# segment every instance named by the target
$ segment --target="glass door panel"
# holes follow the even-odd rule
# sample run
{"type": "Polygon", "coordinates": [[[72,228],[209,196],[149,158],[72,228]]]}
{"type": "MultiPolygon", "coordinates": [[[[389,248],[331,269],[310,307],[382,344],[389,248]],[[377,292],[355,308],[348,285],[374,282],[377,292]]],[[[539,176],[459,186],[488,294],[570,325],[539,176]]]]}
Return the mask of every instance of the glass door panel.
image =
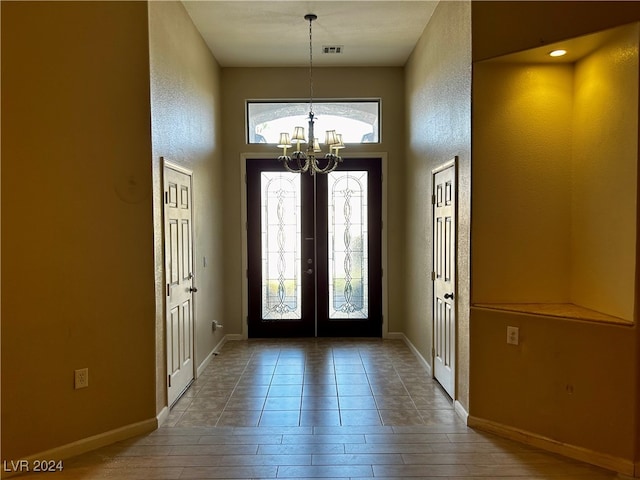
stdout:
{"type": "Polygon", "coordinates": [[[339,171],[328,174],[328,209],[329,213],[328,232],[329,302],[329,319],[357,318],[368,318],[368,266],[367,171],[339,171]]]}
{"type": "Polygon", "coordinates": [[[261,224],[262,290],[262,319],[267,320],[301,319],[302,315],[301,280],[301,224],[300,175],[287,172],[261,172],[261,224]]]}
{"type": "Polygon", "coordinates": [[[377,158],[345,159],[338,169],[327,175],[318,175],[316,192],[317,266],[317,336],[357,336],[380,337],[382,333],[382,260],[381,251],[382,229],[381,214],[382,208],[382,189],[381,160],[377,158]]]}
{"type": "Polygon", "coordinates": [[[313,275],[308,274],[307,258],[313,258],[314,244],[313,214],[310,218],[302,212],[314,212],[313,185],[311,177],[283,171],[282,165],[274,160],[247,160],[247,231],[248,325],[250,337],[315,336],[315,287],[313,275]]]}

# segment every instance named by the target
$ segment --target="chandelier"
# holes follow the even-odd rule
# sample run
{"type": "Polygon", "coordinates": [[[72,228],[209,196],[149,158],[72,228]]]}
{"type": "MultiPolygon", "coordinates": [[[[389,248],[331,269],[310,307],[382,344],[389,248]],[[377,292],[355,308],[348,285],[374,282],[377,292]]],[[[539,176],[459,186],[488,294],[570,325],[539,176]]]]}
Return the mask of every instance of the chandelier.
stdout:
{"type": "Polygon", "coordinates": [[[322,153],[318,141],[314,134],[313,87],[313,65],[312,42],[312,22],[318,18],[316,14],[307,14],[304,18],[309,21],[309,86],[310,84],[308,127],[308,141],[305,137],[304,127],[296,126],[291,136],[287,133],[281,133],[278,148],[283,148],[283,154],[277,158],[288,171],[295,173],[304,173],[309,171],[311,175],[318,173],[325,174],[334,170],[342,160],[338,152],[345,146],[342,140],[342,135],[333,130],[326,131],[325,144],[329,147],[329,151],[319,163],[317,155],[322,153]],[[295,142],[296,150],[292,152],[291,156],[287,156],[287,149],[292,147],[291,141],[295,142]],[[308,144],[304,152],[301,147],[302,142],[308,144]]]}

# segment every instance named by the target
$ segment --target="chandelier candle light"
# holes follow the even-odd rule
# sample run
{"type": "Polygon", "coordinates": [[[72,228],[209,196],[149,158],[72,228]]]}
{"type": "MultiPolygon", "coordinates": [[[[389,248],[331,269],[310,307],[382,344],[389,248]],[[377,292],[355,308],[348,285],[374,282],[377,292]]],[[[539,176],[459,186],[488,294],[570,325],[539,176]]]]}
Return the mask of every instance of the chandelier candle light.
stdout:
{"type": "Polygon", "coordinates": [[[334,130],[326,130],[325,144],[329,146],[329,151],[324,157],[323,167],[319,163],[315,155],[321,151],[318,140],[314,135],[313,88],[313,66],[312,43],[312,22],[318,18],[316,14],[307,14],[304,18],[309,21],[309,63],[310,95],[309,104],[310,108],[308,120],[309,128],[309,141],[305,137],[304,127],[296,126],[291,137],[286,133],[281,133],[278,148],[283,148],[283,155],[278,157],[288,171],[295,173],[304,173],[309,171],[311,175],[318,173],[326,174],[334,170],[342,160],[339,154],[339,150],[345,147],[341,135],[334,130]],[[286,149],[292,147],[292,139],[296,145],[296,150],[288,157],[286,149]],[[301,149],[301,143],[307,143],[306,152],[301,149]]]}

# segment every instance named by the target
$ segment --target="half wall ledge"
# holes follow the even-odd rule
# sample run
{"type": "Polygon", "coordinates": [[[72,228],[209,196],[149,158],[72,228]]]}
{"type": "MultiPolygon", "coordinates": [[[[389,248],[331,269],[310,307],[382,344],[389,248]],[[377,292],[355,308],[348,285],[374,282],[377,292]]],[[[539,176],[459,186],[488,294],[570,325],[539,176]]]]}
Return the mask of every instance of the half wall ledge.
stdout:
{"type": "Polygon", "coordinates": [[[569,303],[476,303],[471,307],[514,312],[578,320],[619,325],[632,326],[635,322],[609,315],[577,305],[569,303]]]}

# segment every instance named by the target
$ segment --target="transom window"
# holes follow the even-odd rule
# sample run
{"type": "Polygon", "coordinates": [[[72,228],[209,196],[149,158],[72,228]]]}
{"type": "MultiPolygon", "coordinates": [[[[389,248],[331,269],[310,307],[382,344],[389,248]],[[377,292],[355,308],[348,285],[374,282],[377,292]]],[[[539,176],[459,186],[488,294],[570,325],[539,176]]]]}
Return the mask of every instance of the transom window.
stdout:
{"type": "MultiPolygon", "coordinates": [[[[344,143],[380,143],[380,100],[366,100],[332,101],[314,100],[313,106],[315,135],[323,141],[325,130],[333,130],[342,134],[344,143]]],[[[292,134],[296,126],[303,126],[308,133],[309,101],[247,101],[247,140],[249,144],[260,143],[278,144],[281,132],[292,134]]]]}

